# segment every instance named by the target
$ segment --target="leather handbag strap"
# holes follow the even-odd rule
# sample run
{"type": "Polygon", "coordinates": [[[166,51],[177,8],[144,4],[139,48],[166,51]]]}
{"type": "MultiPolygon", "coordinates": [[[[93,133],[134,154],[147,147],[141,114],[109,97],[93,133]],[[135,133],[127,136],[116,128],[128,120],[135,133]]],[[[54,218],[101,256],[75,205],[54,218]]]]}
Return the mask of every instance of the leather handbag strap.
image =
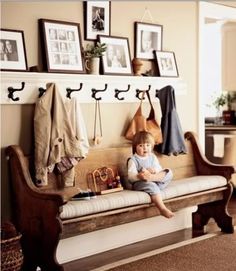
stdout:
{"type": "Polygon", "coordinates": [[[149,115],[147,119],[147,120],[154,119],[155,119],[155,111],[152,103],[151,100],[150,96],[149,91],[146,91],[146,92],[150,106],[151,107],[149,115]]]}
{"type": "Polygon", "coordinates": [[[145,91],[143,91],[140,104],[135,114],[135,116],[142,116],[142,103],[145,95],[145,91]]]}
{"type": "Polygon", "coordinates": [[[102,136],[102,122],[101,117],[100,104],[99,100],[96,100],[95,107],[95,114],[94,129],[94,139],[97,135],[97,116],[98,114],[98,118],[100,130],[100,136],[102,136]]]}

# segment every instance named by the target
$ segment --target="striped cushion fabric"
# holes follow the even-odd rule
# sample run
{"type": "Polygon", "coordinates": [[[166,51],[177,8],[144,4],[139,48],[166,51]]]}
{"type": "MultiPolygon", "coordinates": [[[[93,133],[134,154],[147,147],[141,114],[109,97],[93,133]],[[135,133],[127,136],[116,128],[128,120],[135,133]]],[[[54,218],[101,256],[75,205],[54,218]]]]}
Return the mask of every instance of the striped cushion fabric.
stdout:
{"type": "Polygon", "coordinates": [[[169,184],[162,192],[162,196],[163,200],[170,199],[176,197],[207,190],[215,188],[224,186],[227,184],[227,180],[224,177],[220,176],[216,176],[210,175],[212,176],[196,176],[179,180],[174,181],[169,184]]]}
{"type": "Polygon", "coordinates": [[[102,195],[100,195],[95,198],[90,200],[86,200],[70,201],[65,205],[63,206],[63,210],[61,214],[61,219],[66,219],[75,217],[84,216],[90,214],[97,213],[110,210],[132,206],[151,202],[149,195],[146,193],[138,191],[123,190],[123,191],[102,195]]]}
{"type": "MultiPolygon", "coordinates": [[[[98,196],[95,199],[87,200],[70,201],[63,206],[63,210],[60,216],[63,219],[68,219],[106,211],[138,205],[151,203],[150,196],[145,192],[125,190],[123,191],[98,196]]],[[[183,179],[171,182],[162,192],[162,196],[164,200],[170,199],[176,197],[210,189],[224,186],[228,183],[225,178],[221,176],[214,176],[197,176],[183,179]]]]}

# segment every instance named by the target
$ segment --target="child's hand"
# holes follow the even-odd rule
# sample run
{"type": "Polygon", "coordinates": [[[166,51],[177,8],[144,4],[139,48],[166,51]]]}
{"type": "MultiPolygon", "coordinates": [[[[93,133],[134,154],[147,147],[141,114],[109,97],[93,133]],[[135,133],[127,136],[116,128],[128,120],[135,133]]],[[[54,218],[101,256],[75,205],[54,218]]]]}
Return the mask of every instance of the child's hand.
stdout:
{"type": "Polygon", "coordinates": [[[138,173],[138,178],[145,181],[149,181],[151,178],[152,173],[150,173],[150,171],[144,168],[138,173]]]}
{"type": "Polygon", "coordinates": [[[157,171],[153,168],[147,168],[147,169],[151,174],[155,174],[156,172],[157,171]]]}
{"type": "Polygon", "coordinates": [[[164,178],[166,174],[166,171],[163,170],[157,173],[156,172],[152,173],[150,171],[154,172],[152,171],[154,170],[146,169],[143,168],[138,174],[137,176],[140,180],[147,181],[162,181],[164,178]]]}

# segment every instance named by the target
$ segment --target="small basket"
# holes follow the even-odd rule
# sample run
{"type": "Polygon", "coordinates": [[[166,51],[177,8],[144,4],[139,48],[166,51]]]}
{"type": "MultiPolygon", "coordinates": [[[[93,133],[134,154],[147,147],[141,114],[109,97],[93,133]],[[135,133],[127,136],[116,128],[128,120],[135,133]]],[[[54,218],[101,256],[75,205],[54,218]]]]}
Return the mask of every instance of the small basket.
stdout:
{"type": "Polygon", "coordinates": [[[4,271],[20,271],[23,263],[23,253],[22,251],[20,242],[21,234],[19,234],[16,236],[8,239],[2,240],[1,241],[1,270],[4,271]]]}

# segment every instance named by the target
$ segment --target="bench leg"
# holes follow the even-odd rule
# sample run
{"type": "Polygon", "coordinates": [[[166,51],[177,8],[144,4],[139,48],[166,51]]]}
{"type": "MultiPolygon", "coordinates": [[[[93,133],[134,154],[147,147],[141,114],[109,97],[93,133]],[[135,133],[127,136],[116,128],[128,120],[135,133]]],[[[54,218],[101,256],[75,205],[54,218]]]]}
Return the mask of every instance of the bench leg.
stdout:
{"type": "Polygon", "coordinates": [[[30,260],[24,253],[24,262],[21,270],[24,271],[30,270],[33,271],[37,270],[37,265],[34,263],[30,262],[30,260]]]}
{"type": "Polygon", "coordinates": [[[41,236],[42,240],[41,262],[42,261],[40,266],[42,271],[50,271],[48,270],[62,271],[64,270],[63,266],[59,264],[56,258],[56,251],[59,241],[61,230],[61,225],[59,219],[52,218],[48,218],[46,222],[48,224],[47,225],[44,231],[41,236]]]}
{"type": "Polygon", "coordinates": [[[41,267],[41,271],[62,271],[64,270],[63,266],[58,263],[55,256],[57,247],[59,240],[61,229],[60,223],[58,219],[49,219],[48,217],[47,223],[42,219],[29,219],[28,227],[26,231],[22,235],[22,245],[24,257],[23,271],[36,271],[37,267],[41,267]]]}
{"type": "Polygon", "coordinates": [[[23,266],[21,270],[24,271],[36,271],[38,266],[40,266],[41,269],[39,270],[44,271],[62,271],[64,270],[63,267],[55,263],[54,261],[48,262],[46,264],[38,265],[34,263],[32,263],[32,259],[30,262],[30,259],[25,259],[24,262],[23,266]]]}
{"type": "Polygon", "coordinates": [[[228,189],[224,192],[224,196],[223,200],[208,203],[204,204],[198,206],[198,210],[194,213],[192,215],[192,224],[193,234],[194,236],[205,233],[205,227],[207,224],[210,218],[214,218],[215,221],[222,232],[229,233],[234,233],[233,218],[228,214],[227,210],[227,206],[233,190],[231,185],[229,185],[229,189],[228,189]]]}

